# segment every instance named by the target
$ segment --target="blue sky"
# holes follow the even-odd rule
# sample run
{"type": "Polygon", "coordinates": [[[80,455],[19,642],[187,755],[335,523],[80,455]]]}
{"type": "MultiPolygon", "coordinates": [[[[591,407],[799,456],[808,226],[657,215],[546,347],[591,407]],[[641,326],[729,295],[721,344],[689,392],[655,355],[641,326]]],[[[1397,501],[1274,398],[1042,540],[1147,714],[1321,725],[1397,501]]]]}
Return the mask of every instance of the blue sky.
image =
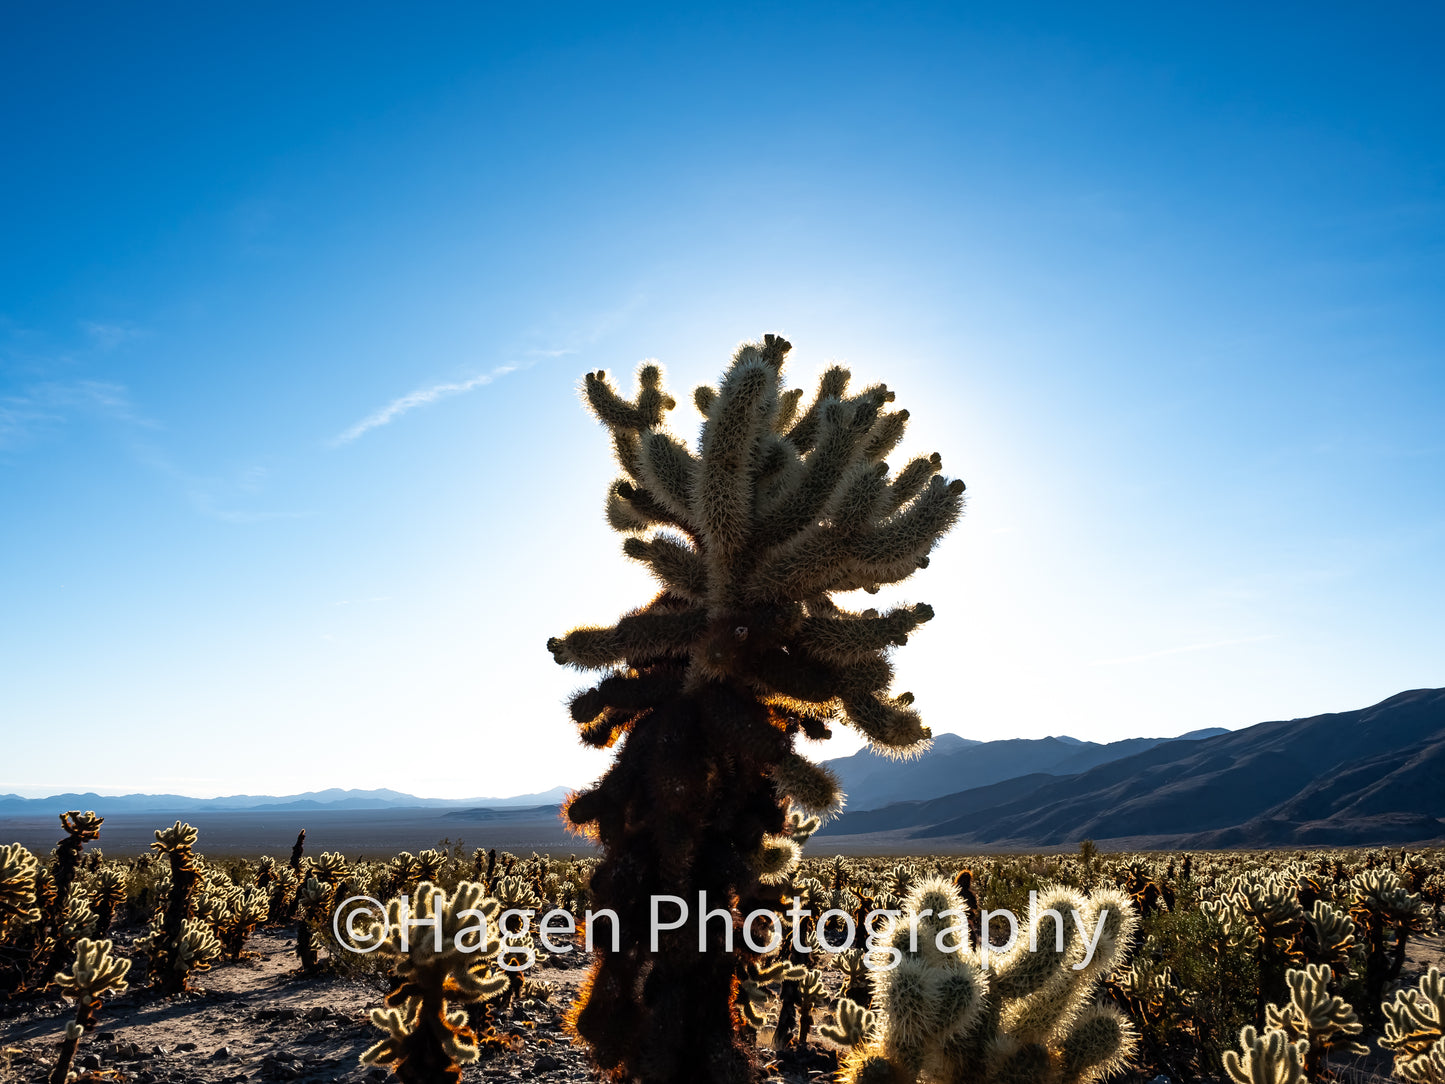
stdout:
{"type": "MultiPolygon", "coordinates": [[[[1066,733],[1096,741],[1356,708],[1406,688],[1445,685],[1445,434],[1445,82],[1435,60],[1445,16],[1423,3],[1373,15],[1341,6],[1199,8],[837,5],[498,8],[156,4],[17,8],[0,43],[0,735],[0,791],[169,791],[200,795],[384,786],[438,797],[507,794],[590,781],[606,756],[578,748],[561,703],[579,678],[554,666],[543,643],[575,623],[607,621],[652,592],[601,520],[608,446],[575,394],[582,372],[660,358],[676,392],[717,377],[737,341],[780,330],[794,342],[789,375],[803,383],[834,359],[893,387],[914,418],[905,452],[937,452],[969,486],[969,513],[926,570],[894,594],[933,603],[939,617],[897,656],[900,677],[934,728],[981,739],[1066,733]]],[[[841,755],[858,744],[842,735],[814,755],[841,755]]],[[[693,433],[698,418],[682,405],[673,427],[693,433]]]]}

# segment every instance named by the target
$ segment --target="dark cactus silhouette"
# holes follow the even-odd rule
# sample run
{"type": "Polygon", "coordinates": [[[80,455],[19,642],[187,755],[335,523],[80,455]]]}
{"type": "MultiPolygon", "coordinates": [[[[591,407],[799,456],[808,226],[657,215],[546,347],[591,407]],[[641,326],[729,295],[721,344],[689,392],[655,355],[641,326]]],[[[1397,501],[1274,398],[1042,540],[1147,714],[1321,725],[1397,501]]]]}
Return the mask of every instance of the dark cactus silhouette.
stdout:
{"type": "Polygon", "coordinates": [[[601,372],[587,374],[583,391],[594,413],[609,429],[622,474],[608,492],[607,520],[627,537],[623,552],[648,566],[663,586],[656,598],[610,627],[581,627],[547,643],[558,663],[607,673],[569,705],[586,744],[619,747],[612,767],[593,789],[574,795],[566,809],[573,826],[599,840],[605,855],[592,880],[594,903],[619,914],[620,950],[600,936],[600,958],[570,1021],[602,1069],[650,1082],[749,1081],[758,1074],[752,1050],[738,1034],[738,987],[751,957],[738,937],[726,952],[722,922],[709,924],[707,951],[700,951],[696,923],[661,935],[658,952],[650,951],[650,899],[666,893],[744,914],[756,907],[781,905],[780,881],[798,857],[786,827],[790,803],[811,813],[831,810],[840,800],[836,779],[793,749],[797,736],[824,740],[838,720],[857,728],[880,750],[916,751],[930,737],[907,694],[892,695],[889,650],[934,614],[925,604],[847,613],[830,595],[897,582],[928,564],[928,552],[961,515],[964,484],[941,477],[939,455],[915,459],[891,477],[884,459],[903,437],[908,413],[884,409],[895,397],[883,384],[849,394],[847,369],[829,368],[811,405],[781,386],[780,372],[790,343],[771,335],[739,348],[718,387],[700,387],[694,400],[706,419],[695,451],[663,429],[663,415],[675,405],[653,363],[641,366],[636,399],[622,399],[601,372]]]}

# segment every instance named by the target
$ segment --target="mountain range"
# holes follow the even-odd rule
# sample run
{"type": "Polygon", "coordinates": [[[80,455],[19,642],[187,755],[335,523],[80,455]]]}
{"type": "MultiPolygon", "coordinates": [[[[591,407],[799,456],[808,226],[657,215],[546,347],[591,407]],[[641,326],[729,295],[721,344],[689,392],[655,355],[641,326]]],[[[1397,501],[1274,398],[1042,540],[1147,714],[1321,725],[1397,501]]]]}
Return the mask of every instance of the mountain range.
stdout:
{"type": "Polygon", "coordinates": [[[94,793],[71,793],[28,799],[12,794],[0,795],[0,814],[52,813],[57,810],[92,809],[102,813],[155,812],[184,813],[204,812],[409,809],[424,808],[450,809],[464,807],[516,808],[559,804],[570,790],[561,786],[543,792],[502,798],[430,799],[386,789],[362,790],[335,788],[280,797],[241,795],[203,799],[167,794],[132,794],[121,796],[101,796],[94,793]]]}
{"type": "Polygon", "coordinates": [[[1192,741],[1229,733],[1221,728],[1192,731],[1177,738],[1135,738],[1102,744],[1061,736],[1032,739],[1007,739],[979,742],[948,733],[937,735],[930,749],[918,758],[900,761],[866,748],[853,755],[824,762],[841,781],[849,810],[871,810],[897,801],[923,800],[1031,774],[1070,775],[1144,751],[1170,741],[1192,741]]]}
{"type": "MultiPolygon", "coordinates": [[[[1369,708],[1255,725],[1235,731],[1196,731],[1173,739],[1141,738],[1100,745],[1067,737],[978,742],[945,733],[915,761],[890,761],[868,751],[829,761],[848,794],[848,809],[817,833],[815,848],[895,854],[1072,846],[1087,838],[1116,848],[1309,846],[1419,842],[1445,839],[1445,689],[1405,691],[1369,708]]],[[[36,800],[0,795],[0,817],[53,817],[58,810],[94,808],[103,814],[331,812],[382,811],[387,820],[436,809],[437,829],[467,821],[490,823],[496,831],[528,829],[539,841],[574,846],[556,818],[565,787],[503,799],[426,799],[390,790],[331,790],[281,797],[255,796],[197,799],[173,795],[62,794],[36,800]]],[[[240,823],[233,815],[216,823],[240,823]]]]}
{"type": "Polygon", "coordinates": [[[1196,740],[1174,740],[1070,774],[1034,772],[943,795],[842,814],[817,834],[820,839],[863,841],[882,850],[965,850],[976,846],[1032,848],[1072,844],[1088,839],[1138,847],[1304,846],[1426,841],[1445,838],[1445,689],[1407,691],[1366,709],[1261,724],[1196,740]]]}

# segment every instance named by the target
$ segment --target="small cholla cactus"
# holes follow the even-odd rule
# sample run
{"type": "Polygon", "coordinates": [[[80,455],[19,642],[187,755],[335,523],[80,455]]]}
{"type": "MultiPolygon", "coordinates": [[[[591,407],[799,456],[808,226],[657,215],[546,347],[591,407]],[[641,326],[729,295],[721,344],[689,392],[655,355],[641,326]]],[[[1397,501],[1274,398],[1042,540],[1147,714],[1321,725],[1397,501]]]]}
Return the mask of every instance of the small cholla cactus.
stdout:
{"type": "Polygon", "coordinates": [[[530,883],[521,876],[504,876],[497,879],[492,888],[492,894],[504,910],[516,909],[521,910],[531,909],[536,910],[543,906],[543,900],[530,883]]]}
{"type": "Polygon", "coordinates": [[[871,1041],[849,1052],[839,1078],[847,1084],[911,1084],[921,1079],[959,1084],[1082,1084],[1103,1079],[1122,1068],[1137,1041],[1130,1021],[1115,1008],[1093,1001],[1100,980],[1126,959],[1138,920],[1128,897],[1114,889],[1102,889],[1086,900],[1072,889],[1057,886],[1042,893],[1027,932],[1007,951],[986,956],[969,948],[966,907],[952,883],[942,877],[918,881],[904,902],[902,915],[889,922],[874,956],[875,1003],[882,1009],[871,1041]],[[1098,940],[1089,956],[1080,925],[1098,940]],[[886,967],[896,952],[897,966],[886,967]]]}
{"type": "Polygon", "coordinates": [[[835,1009],[835,1023],[821,1025],[818,1030],[821,1037],[846,1047],[858,1047],[868,1041],[877,1022],[877,1014],[852,1000],[846,997],[839,1000],[835,1009]]]}
{"type": "Polygon", "coordinates": [[[334,887],[347,877],[350,870],[343,856],[336,852],[323,852],[319,857],[311,861],[309,872],[323,882],[334,887]]]}
{"type": "Polygon", "coordinates": [[[1240,1033],[1240,1044],[1244,1054],[1229,1049],[1223,1053],[1224,1068],[1230,1080],[1236,1084],[1306,1084],[1305,1062],[1308,1052],[1308,1041],[1303,1039],[1292,1041],[1283,1031],[1272,1030],[1260,1035],[1253,1026],[1245,1026],[1240,1033]]]}
{"type": "Polygon", "coordinates": [[[53,904],[44,916],[40,939],[49,943],[36,946],[44,952],[34,961],[33,976],[48,977],[68,966],[76,939],[95,932],[95,917],[83,895],[77,891],[75,880],[80,867],[84,844],[97,839],[103,820],[92,811],[71,810],[58,815],[67,836],[57,844],[51,872],[54,887],[53,904]]]}
{"type": "Polygon", "coordinates": [[[446,851],[438,849],[424,849],[415,856],[418,880],[436,883],[439,879],[442,871],[448,860],[448,855],[446,851]]]}
{"type": "Polygon", "coordinates": [[[0,846],[0,943],[6,942],[16,930],[42,921],[42,914],[37,904],[37,892],[38,862],[34,855],[18,843],[0,846]]]}
{"type": "Polygon", "coordinates": [[[1445,973],[1433,965],[1415,988],[1402,990],[1382,1008],[1387,1022],[1381,1045],[1395,1053],[1394,1071],[1396,1075],[1413,1084],[1445,1084],[1445,973]]]}
{"type": "Polygon", "coordinates": [[[63,827],[68,836],[57,844],[54,874],[58,892],[62,897],[69,887],[79,866],[84,843],[97,839],[104,820],[92,811],[83,812],[72,810],[59,815],[63,827]]]}
{"type": "MultiPolygon", "coordinates": [[[[867,1007],[871,1002],[870,972],[867,966],[867,955],[863,949],[853,948],[838,954],[833,958],[834,966],[843,973],[846,979],[844,997],[867,1007]]],[[[822,939],[821,934],[818,938],[820,948],[822,939]]]]}
{"type": "Polygon", "coordinates": [[[385,1008],[372,1010],[371,1023],[388,1035],[361,1055],[361,1064],[391,1067],[403,1084],[455,1084],[461,1080],[461,1066],[478,1059],[477,1037],[467,1023],[465,1006],[498,997],[508,988],[508,976],[493,969],[501,943],[492,926],[502,907],[495,899],[485,898],[482,885],[463,881],[450,897],[440,888],[424,881],[415,891],[413,914],[406,914],[404,898],[390,901],[379,953],[394,960],[393,973],[398,986],[385,998],[385,1008]],[[436,927],[416,923],[436,919],[436,927]]]}
{"type": "Polygon", "coordinates": [[[309,875],[297,893],[298,912],[296,934],[296,953],[301,962],[303,975],[315,975],[320,967],[318,927],[329,918],[335,890],[330,884],[314,875],[309,875]]]}
{"type": "Polygon", "coordinates": [[[417,857],[407,851],[403,851],[392,858],[389,864],[390,878],[388,896],[393,897],[408,893],[419,881],[420,868],[417,857]]]}
{"type": "Polygon", "coordinates": [[[269,911],[268,897],[265,889],[254,885],[243,887],[232,884],[209,885],[200,900],[198,912],[209,924],[231,960],[240,960],[245,942],[257,925],[265,921],[269,911]]]}
{"type": "Polygon", "coordinates": [[[96,914],[96,935],[103,936],[109,932],[116,909],[124,904],[127,898],[126,877],[119,869],[107,867],[100,870],[95,876],[92,888],[93,908],[96,914]]]}
{"type": "Polygon", "coordinates": [[[1117,984],[1118,991],[1127,1004],[1131,1013],[1138,1020],[1153,1024],[1162,1020],[1172,997],[1178,993],[1172,986],[1172,969],[1167,966],[1157,969],[1148,962],[1136,961],[1119,977],[1117,984]]]}
{"type": "Polygon", "coordinates": [[[1364,1030],[1352,1007],[1327,991],[1333,973],[1328,965],[1319,964],[1289,971],[1286,980],[1291,993],[1290,1001],[1282,1006],[1271,1004],[1266,1009],[1266,1028],[1284,1032],[1291,1041],[1304,1040],[1307,1045],[1305,1068],[1307,1077],[1312,1080],[1321,1079],[1326,1055],[1334,1050],[1364,1056],[1369,1050],[1353,1038],[1364,1030]]]}
{"type": "Polygon", "coordinates": [[[265,922],[274,924],[282,922],[293,912],[295,900],[295,894],[300,884],[296,873],[287,865],[279,865],[268,856],[262,858],[260,871],[256,879],[256,886],[266,891],[268,907],[265,922]]]}
{"type": "Polygon", "coordinates": [[[1337,974],[1347,970],[1356,944],[1355,922],[1345,913],[1321,898],[1315,901],[1308,915],[1304,932],[1304,953],[1313,963],[1326,964],[1337,974]]]}
{"type": "Polygon", "coordinates": [[[1231,943],[1251,949],[1255,957],[1259,973],[1254,1019],[1256,1029],[1263,1028],[1266,1006],[1272,1000],[1281,1000],[1287,995],[1283,977],[1289,967],[1303,962],[1298,946],[1305,924],[1305,913],[1298,896],[1297,883],[1286,874],[1266,873],[1237,876],[1218,899],[1201,903],[1201,910],[1223,926],[1231,943]]]}
{"type": "Polygon", "coordinates": [[[76,1002],[76,1017],[68,1025],[57,1063],[48,1079],[48,1084],[65,1084],[81,1035],[95,1027],[97,1014],[103,995],[125,991],[128,985],[125,977],[131,966],[131,960],[111,956],[112,944],[111,940],[93,941],[82,937],[75,945],[75,960],[70,972],[55,974],[54,981],[64,995],[76,1002]]]}
{"type": "Polygon", "coordinates": [[[1418,895],[1410,893],[1399,875],[1388,869],[1380,867],[1364,870],[1353,879],[1349,887],[1352,918],[1366,951],[1366,1013],[1377,1023],[1382,1022],[1383,1002],[1387,985],[1399,976],[1405,960],[1406,948],[1411,937],[1426,934],[1430,925],[1430,909],[1418,895]]]}
{"type": "MultiPolygon", "coordinates": [[[[798,1020],[796,1044],[801,1048],[806,1048],[813,1026],[815,1013],[826,992],[820,972],[809,968],[801,979],[797,980],[797,1008],[798,1020]]],[[[779,1045],[783,1045],[792,1040],[785,1035],[779,1035],[779,1045]]]]}
{"type": "Polygon", "coordinates": [[[739,1007],[743,1023],[755,1037],[757,1032],[765,1026],[767,1017],[767,1006],[772,996],[769,986],[774,983],[800,980],[808,970],[803,966],[790,964],[787,960],[779,958],[764,964],[755,965],[751,976],[740,983],[739,1007]]]}
{"type": "Polygon", "coordinates": [[[177,993],[187,988],[191,971],[206,969],[211,961],[221,954],[221,947],[206,923],[196,918],[201,873],[192,849],[198,837],[197,829],[178,820],[171,828],[156,831],[152,849],[168,857],[170,868],[170,885],[164,908],[153,916],[148,934],[136,942],[136,948],[147,955],[150,981],[165,993],[177,993]]]}

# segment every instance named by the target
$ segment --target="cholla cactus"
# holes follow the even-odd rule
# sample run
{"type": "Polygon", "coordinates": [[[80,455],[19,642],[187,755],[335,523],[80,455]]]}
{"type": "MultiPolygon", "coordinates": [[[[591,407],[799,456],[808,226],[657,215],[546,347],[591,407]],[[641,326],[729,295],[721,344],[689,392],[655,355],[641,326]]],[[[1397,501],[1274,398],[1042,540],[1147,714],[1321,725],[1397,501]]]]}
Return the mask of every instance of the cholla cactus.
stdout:
{"type": "Polygon", "coordinates": [[[126,902],[127,894],[126,878],[119,870],[107,867],[99,871],[95,876],[92,888],[93,907],[96,913],[96,934],[101,937],[108,933],[114,918],[115,910],[126,902]]]}
{"type": "Polygon", "coordinates": [[[222,950],[206,924],[195,919],[201,873],[192,849],[198,837],[198,830],[178,820],[171,828],[156,831],[152,849],[168,858],[170,866],[170,888],[164,909],[153,917],[148,935],[136,941],[136,948],[148,956],[150,980],[165,993],[176,993],[187,988],[192,969],[204,970],[222,950]]]}
{"type": "Polygon", "coordinates": [[[42,925],[38,930],[31,972],[32,977],[47,978],[69,965],[76,939],[94,932],[94,918],[87,901],[74,889],[84,844],[97,839],[103,820],[92,811],[83,812],[72,810],[58,815],[67,836],[57,844],[51,874],[53,885],[52,905],[44,910],[42,925]]]}
{"type": "Polygon", "coordinates": [[[1350,883],[1351,916],[1363,938],[1366,954],[1366,1010],[1377,1024],[1382,1020],[1383,1000],[1387,985],[1398,977],[1403,966],[1409,937],[1427,933],[1430,925],[1429,908],[1419,896],[1409,892],[1398,874],[1386,868],[1370,868],[1359,873],[1350,883]]]}
{"type": "MultiPolygon", "coordinates": [[[[871,1003],[870,971],[867,966],[867,955],[863,949],[852,948],[833,956],[833,964],[844,976],[846,980],[844,995],[845,999],[850,999],[866,1007],[871,1003]]],[[[815,940],[820,948],[824,947],[821,943],[824,938],[818,936],[815,940]]]]}
{"type": "Polygon", "coordinates": [[[821,1025],[818,1030],[821,1037],[846,1047],[858,1047],[868,1041],[877,1023],[877,1014],[847,997],[840,999],[835,1008],[835,1023],[821,1025]]]}
{"type": "Polygon", "coordinates": [[[55,974],[54,981],[64,995],[76,1002],[76,1017],[68,1026],[57,1063],[48,1079],[49,1084],[66,1084],[70,1066],[82,1035],[95,1027],[97,1014],[103,995],[125,991],[128,985],[125,977],[131,966],[131,960],[111,956],[112,944],[111,940],[93,941],[84,937],[75,943],[75,959],[70,973],[55,974]]]}
{"type": "Polygon", "coordinates": [[[1304,1039],[1292,1041],[1283,1031],[1273,1030],[1260,1035],[1253,1026],[1246,1026],[1241,1030],[1240,1039],[1243,1055],[1233,1050],[1226,1050],[1222,1058],[1226,1072],[1233,1084],[1305,1084],[1306,1078],[1304,1066],[1309,1044],[1304,1039]]]}
{"type": "Polygon", "coordinates": [[[1118,990],[1127,1003],[1131,1013],[1138,1019],[1152,1025],[1162,1020],[1171,1000],[1177,993],[1172,984],[1172,969],[1167,966],[1157,969],[1147,962],[1135,961],[1118,979],[1118,990]]]}
{"type": "Polygon", "coordinates": [[[543,906],[543,900],[530,883],[520,876],[505,876],[498,878],[491,891],[504,910],[537,910],[543,906]]]}
{"type": "Polygon", "coordinates": [[[393,971],[397,986],[385,999],[386,1008],[372,1010],[371,1022],[388,1035],[361,1055],[361,1064],[391,1067],[404,1084],[456,1084],[462,1077],[461,1066],[479,1058],[476,1036],[468,1025],[464,1006],[498,997],[509,986],[507,976],[492,969],[501,942],[493,931],[493,921],[502,910],[497,900],[485,897],[481,884],[462,882],[450,898],[441,888],[424,881],[416,890],[413,924],[408,925],[404,897],[390,901],[379,953],[394,960],[393,971]],[[439,920],[438,927],[414,924],[433,919],[439,920]]]}
{"type": "Polygon", "coordinates": [[[16,930],[41,921],[42,915],[37,905],[36,889],[38,873],[38,863],[34,855],[18,843],[0,846],[0,943],[7,941],[16,930]]]}
{"type": "Polygon", "coordinates": [[[1237,876],[1219,900],[1201,902],[1201,910],[1224,926],[1231,943],[1249,948],[1254,953],[1259,971],[1254,1023],[1257,1029],[1264,1027],[1266,1006],[1272,1000],[1282,999],[1285,994],[1284,975],[1289,966],[1303,962],[1298,945],[1305,923],[1305,914],[1298,897],[1297,882],[1286,873],[1266,873],[1237,876]]]}
{"type": "Polygon", "coordinates": [[[62,898],[73,880],[79,864],[84,844],[96,840],[104,820],[92,811],[83,812],[73,810],[60,814],[60,819],[67,836],[57,844],[54,874],[58,892],[62,898]]]}
{"type": "Polygon", "coordinates": [[[213,962],[222,956],[224,950],[221,943],[207,923],[197,917],[184,921],[175,949],[172,968],[179,975],[187,976],[208,970],[213,962]]]}
{"type": "MultiPolygon", "coordinates": [[[[796,1043],[799,1048],[806,1048],[813,1026],[815,1013],[826,992],[820,972],[809,968],[801,979],[797,980],[797,1014],[798,1018],[796,1043]]],[[[782,1046],[791,1041],[789,1036],[780,1032],[778,1045],[782,1046]]]]}
{"type": "Polygon", "coordinates": [[[767,1006],[773,994],[769,988],[772,984],[799,980],[808,972],[804,966],[791,964],[785,959],[779,958],[766,963],[753,966],[751,977],[741,981],[738,1002],[744,1026],[754,1035],[765,1026],[767,1017],[767,1006]]]}
{"type": "Polygon", "coordinates": [[[240,959],[246,941],[256,926],[265,921],[269,912],[269,900],[266,890],[254,885],[243,887],[232,884],[208,885],[199,903],[198,912],[211,927],[229,958],[234,961],[240,959]]]}
{"type": "Polygon", "coordinates": [[[1267,1029],[1283,1031],[1291,1041],[1304,1040],[1307,1045],[1305,1072],[1310,1080],[1320,1079],[1326,1055],[1334,1050],[1363,1056],[1369,1049],[1353,1038],[1363,1032],[1363,1026],[1357,1019],[1353,1008],[1337,995],[1331,995],[1327,989],[1333,974],[1328,965],[1320,964],[1288,971],[1286,981],[1291,993],[1290,1001],[1282,1006],[1270,1004],[1265,1012],[1267,1029]]]}
{"type": "Polygon", "coordinates": [[[1325,964],[1338,973],[1347,969],[1356,944],[1356,931],[1354,921],[1345,913],[1324,900],[1315,900],[1307,919],[1304,935],[1304,952],[1311,962],[1325,964]]]}
{"type": "Polygon", "coordinates": [[[263,889],[268,895],[266,923],[279,923],[292,913],[295,901],[295,894],[300,885],[296,872],[287,865],[279,865],[267,855],[261,859],[261,867],[256,879],[256,887],[263,889]]]}
{"type": "Polygon", "coordinates": [[[1399,991],[1393,1000],[1382,1007],[1387,1022],[1381,1045],[1395,1053],[1394,1073],[1412,1084],[1445,1084],[1445,974],[1433,965],[1415,988],[1399,991]]]}
{"type": "Polygon", "coordinates": [[[318,928],[329,918],[334,897],[334,889],[332,885],[314,875],[309,875],[297,893],[298,912],[296,934],[296,953],[301,962],[303,975],[313,976],[318,972],[320,965],[318,928]]]}
{"type": "Polygon", "coordinates": [[[439,879],[448,859],[447,851],[436,849],[423,849],[416,857],[417,874],[420,880],[436,883],[439,879]]]}
{"type": "MultiPolygon", "coordinates": [[[[963,483],[939,477],[940,456],[914,459],[892,478],[884,459],[902,439],[908,412],[885,410],[894,394],[879,384],[848,395],[849,372],[829,368],[811,405],[780,384],[789,342],[771,335],[739,348],[717,388],[699,387],[693,400],[706,418],[696,451],[664,430],[663,415],[675,406],[655,363],[641,366],[636,399],[622,399],[601,372],[586,375],[585,398],[610,432],[622,475],[608,492],[607,519],[626,539],[624,553],[648,567],[664,588],[654,600],[609,627],[581,627],[547,643],[558,663],[607,674],[570,704],[583,741],[601,748],[621,743],[614,765],[595,788],[573,796],[566,809],[572,825],[598,839],[605,855],[592,881],[594,900],[620,915],[621,951],[603,951],[571,1022],[601,1068],[660,1080],[695,1074],[705,1081],[749,1081],[757,1072],[752,1054],[735,1034],[734,966],[715,923],[704,952],[689,932],[665,935],[655,956],[647,945],[649,899],[664,892],[746,910],[782,899],[763,879],[788,860],[779,844],[789,803],[822,814],[840,802],[836,779],[793,749],[796,737],[826,738],[832,721],[846,721],[883,751],[918,751],[929,736],[907,693],[892,696],[889,651],[934,614],[926,604],[847,613],[829,596],[901,581],[928,563],[928,553],[961,514],[963,483]]],[[[752,955],[736,944],[733,958],[752,955]]]]}
{"type": "Polygon", "coordinates": [[[1102,889],[1086,900],[1072,889],[1056,887],[1043,892],[1028,930],[1009,951],[984,957],[969,948],[965,906],[954,885],[944,878],[928,878],[915,885],[905,902],[902,916],[892,921],[874,961],[875,1002],[882,1009],[873,1039],[849,1053],[840,1078],[847,1084],[909,1084],[921,1080],[966,1084],[1070,1084],[1100,1080],[1122,1068],[1136,1042],[1133,1026],[1116,1008],[1093,1001],[1099,981],[1126,958],[1138,921],[1128,897],[1114,889],[1102,889]],[[1091,958],[1080,935],[1079,922],[1099,936],[1091,958]],[[895,967],[885,970],[892,949],[901,955],[895,967]],[[1047,910],[1062,916],[1058,928],[1047,910]]]}

